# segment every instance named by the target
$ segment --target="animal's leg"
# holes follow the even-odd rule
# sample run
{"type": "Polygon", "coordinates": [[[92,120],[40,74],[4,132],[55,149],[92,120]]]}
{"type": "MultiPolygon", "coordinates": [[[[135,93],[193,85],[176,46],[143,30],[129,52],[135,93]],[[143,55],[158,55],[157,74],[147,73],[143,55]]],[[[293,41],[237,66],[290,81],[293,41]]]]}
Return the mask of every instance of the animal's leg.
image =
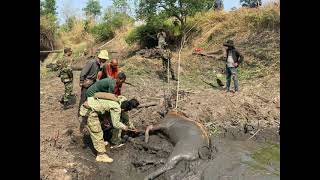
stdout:
{"type": "Polygon", "coordinates": [[[184,158],[185,157],[179,156],[177,156],[173,158],[168,160],[168,161],[165,165],[158,169],[154,172],[150,174],[146,177],[145,178],[144,180],[151,180],[157,177],[163,173],[167,171],[172,169],[178,162],[184,158]]]}
{"type": "Polygon", "coordinates": [[[198,158],[198,154],[196,152],[192,151],[192,149],[187,147],[184,143],[178,142],[175,147],[173,151],[168,159],[167,163],[162,167],[158,169],[154,172],[148,175],[145,179],[146,180],[151,180],[157,177],[163,173],[174,168],[174,167],[179,161],[184,160],[194,160],[198,158]]]}
{"type": "Polygon", "coordinates": [[[156,125],[151,125],[147,126],[145,133],[145,143],[148,143],[149,137],[149,131],[159,130],[163,128],[164,127],[160,124],[156,125]]]}

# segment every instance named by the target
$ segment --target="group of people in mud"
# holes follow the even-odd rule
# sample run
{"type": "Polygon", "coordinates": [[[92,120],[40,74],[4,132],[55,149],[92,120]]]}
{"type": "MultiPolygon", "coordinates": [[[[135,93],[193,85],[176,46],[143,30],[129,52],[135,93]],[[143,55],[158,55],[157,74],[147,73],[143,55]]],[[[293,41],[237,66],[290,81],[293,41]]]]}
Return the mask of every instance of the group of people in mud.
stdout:
{"type": "MultiPolygon", "coordinates": [[[[97,152],[96,161],[101,162],[111,162],[114,160],[106,154],[106,141],[104,139],[104,133],[107,132],[111,134],[111,138],[108,143],[112,146],[121,146],[123,142],[121,138],[122,131],[128,131],[139,132],[129,120],[128,111],[138,107],[140,102],[136,99],[128,99],[121,94],[121,89],[126,80],[126,76],[124,72],[120,72],[118,66],[118,61],[114,59],[109,60],[108,50],[101,50],[96,57],[90,59],[82,69],[80,76],[80,81],[79,85],[81,89],[80,101],[78,111],[78,116],[80,120],[80,132],[84,134],[89,133],[94,147],[97,152]]],[[[71,68],[72,58],[72,48],[64,48],[64,57],[58,61],[59,70],[59,76],[65,87],[65,93],[61,100],[64,110],[72,107],[70,100],[73,89],[73,73],[71,68]]],[[[227,81],[226,88],[228,92],[230,89],[231,76],[234,81],[235,91],[238,91],[237,68],[243,57],[235,48],[232,39],[223,44],[227,47],[226,67],[226,79],[227,81]]],[[[169,68],[173,80],[176,80],[173,69],[171,66],[171,52],[165,40],[166,35],[163,30],[157,35],[158,41],[158,48],[160,49],[164,70],[164,74],[168,74],[167,72],[169,68]]]]}

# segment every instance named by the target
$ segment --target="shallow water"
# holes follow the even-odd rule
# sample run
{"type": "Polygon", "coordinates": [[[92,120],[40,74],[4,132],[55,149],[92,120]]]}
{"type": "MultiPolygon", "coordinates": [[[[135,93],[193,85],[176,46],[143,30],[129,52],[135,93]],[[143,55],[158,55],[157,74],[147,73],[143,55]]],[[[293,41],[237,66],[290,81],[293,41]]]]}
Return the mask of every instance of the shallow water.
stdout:
{"type": "Polygon", "coordinates": [[[260,143],[253,141],[243,141],[231,140],[224,138],[220,139],[215,139],[214,144],[218,151],[215,155],[215,158],[209,162],[202,175],[202,180],[225,179],[249,180],[258,179],[264,180],[265,179],[271,180],[276,179],[280,179],[280,148],[279,144],[273,143],[260,143]]]}

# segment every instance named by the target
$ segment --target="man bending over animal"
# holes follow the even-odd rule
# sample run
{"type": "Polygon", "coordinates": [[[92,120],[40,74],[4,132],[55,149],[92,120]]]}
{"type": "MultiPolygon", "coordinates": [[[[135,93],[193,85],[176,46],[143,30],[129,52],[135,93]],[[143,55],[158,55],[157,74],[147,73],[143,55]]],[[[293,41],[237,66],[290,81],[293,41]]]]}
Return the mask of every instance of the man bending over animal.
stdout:
{"type": "Polygon", "coordinates": [[[80,115],[84,117],[88,115],[87,125],[90,136],[94,147],[97,152],[96,161],[103,162],[112,162],[113,160],[106,154],[106,150],[104,141],[103,136],[103,132],[99,118],[99,115],[103,115],[106,113],[110,113],[111,121],[113,128],[118,129],[117,136],[121,135],[121,130],[128,130],[128,126],[121,122],[121,114],[129,111],[134,108],[138,107],[139,103],[136,99],[132,99],[128,101],[124,96],[119,96],[115,99],[111,100],[93,97],[88,97],[87,101],[81,106],[80,111],[80,115]]]}

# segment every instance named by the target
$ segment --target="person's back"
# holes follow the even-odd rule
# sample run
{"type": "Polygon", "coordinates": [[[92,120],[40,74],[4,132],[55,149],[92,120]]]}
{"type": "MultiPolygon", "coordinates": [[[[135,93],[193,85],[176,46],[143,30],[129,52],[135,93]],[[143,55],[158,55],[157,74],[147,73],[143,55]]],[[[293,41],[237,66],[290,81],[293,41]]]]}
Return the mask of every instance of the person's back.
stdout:
{"type": "Polygon", "coordinates": [[[80,74],[80,83],[81,83],[85,82],[83,81],[87,79],[94,81],[96,80],[97,74],[99,72],[100,66],[98,62],[95,58],[91,58],[93,59],[90,59],[82,70],[80,74]]]}
{"type": "Polygon", "coordinates": [[[88,97],[92,97],[97,92],[103,92],[114,93],[114,91],[116,84],[116,80],[112,78],[105,78],[96,82],[92,85],[90,86],[86,92],[86,96],[88,97]]]}

